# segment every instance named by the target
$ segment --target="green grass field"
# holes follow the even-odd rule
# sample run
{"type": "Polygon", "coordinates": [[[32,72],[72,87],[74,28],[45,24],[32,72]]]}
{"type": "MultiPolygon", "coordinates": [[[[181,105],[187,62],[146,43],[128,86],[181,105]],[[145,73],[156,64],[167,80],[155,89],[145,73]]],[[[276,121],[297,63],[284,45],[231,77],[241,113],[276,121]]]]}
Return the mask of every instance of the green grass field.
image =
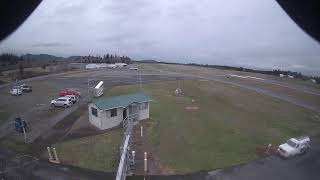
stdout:
{"type": "Polygon", "coordinates": [[[74,165],[84,168],[87,168],[102,171],[114,171],[117,169],[119,158],[119,149],[122,138],[122,133],[121,129],[116,129],[118,130],[113,130],[108,132],[104,134],[88,137],[82,138],[75,140],[68,141],[60,143],[55,146],[59,155],[60,160],[61,159],[62,163],[74,165]]]}
{"type": "MultiPolygon", "coordinates": [[[[250,161],[257,158],[256,153],[256,147],[271,143],[276,145],[283,142],[291,136],[298,136],[306,134],[311,136],[320,134],[320,115],[280,100],[253,92],[228,85],[209,81],[186,81],[180,81],[185,96],[177,97],[172,95],[179,83],[174,81],[148,84],[142,86],[142,90],[153,99],[150,108],[151,126],[147,130],[147,141],[152,149],[151,153],[159,158],[162,164],[169,167],[176,173],[185,173],[203,170],[212,170],[250,161]],[[186,107],[198,107],[198,110],[187,110],[186,107]]],[[[109,166],[107,162],[112,161],[121,139],[119,134],[107,133],[101,136],[67,142],[57,145],[63,158],[69,158],[67,162],[78,166],[107,171],[115,170],[113,166],[109,166]],[[114,148],[111,153],[109,148],[114,148]],[[102,161],[101,156],[105,157],[102,161]]],[[[104,93],[108,96],[119,95],[139,91],[139,85],[115,87],[104,93]]]]}

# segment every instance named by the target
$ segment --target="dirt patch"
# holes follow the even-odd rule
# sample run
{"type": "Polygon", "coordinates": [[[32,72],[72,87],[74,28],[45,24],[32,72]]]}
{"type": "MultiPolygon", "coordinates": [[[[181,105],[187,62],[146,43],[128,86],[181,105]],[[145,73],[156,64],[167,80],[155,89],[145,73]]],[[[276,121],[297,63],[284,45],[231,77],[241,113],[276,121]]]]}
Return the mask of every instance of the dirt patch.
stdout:
{"type": "Polygon", "coordinates": [[[62,120],[55,125],[54,128],[57,129],[63,129],[70,128],[82,115],[86,110],[86,104],[81,105],[78,109],[77,109],[73,112],[67,116],[62,120]]]}
{"type": "Polygon", "coordinates": [[[197,110],[201,109],[197,106],[187,106],[186,105],[185,110],[190,111],[197,110]]]}
{"type": "Polygon", "coordinates": [[[276,155],[277,153],[277,147],[273,145],[270,146],[272,147],[268,147],[268,145],[264,146],[260,146],[256,148],[256,154],[260,157],[266,157],[272,155],[276,155]]]}
{"type": "Polygon", "coordinates": [[[135,166],[133,171],[135,175],[146,175],[144,174],[153,175],[170,175],[174,174],[174,172],[170,167],[166,165],[161,162],[159,157],[157,157],[151,145],[147,142],[147,137],[146,139],[145,135],[141,138],[140,129],[142,125],[144,133],[148,132],[148,129],[152,128],[152,124],[151,120],[144,120],[134,127],[133,134],[134,134],[133,139],[133,146],[136,153],[135,162],[135,166]],[[147,152],[148,160],[148,171],[146,174],[144,171],[144,152],[147,152]]]}

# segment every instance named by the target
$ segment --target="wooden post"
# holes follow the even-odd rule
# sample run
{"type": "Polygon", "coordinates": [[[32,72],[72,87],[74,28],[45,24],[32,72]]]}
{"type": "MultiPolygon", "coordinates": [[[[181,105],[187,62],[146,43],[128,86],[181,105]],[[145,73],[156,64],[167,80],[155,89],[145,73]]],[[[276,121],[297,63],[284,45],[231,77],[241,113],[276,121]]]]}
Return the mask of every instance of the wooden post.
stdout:
{"type": "Polygon", "coordinates": [[[55,148],[53,148],[54,155],[55,157],[55,161],[58,163],[60,163],[60,160],[59,159],[55,148]]]}
{"type": "Polygon", "coordinates": [[[47,147],[47,149],[49,157],[49,161],[53,160],[52,157],[52,155],[49,147],[47,147]]]}
{"type": "Polygon", "coordinates": [[[53,158],[50,150],[50,147],[47,147],[47,148],[49,155],[49,162],[59,164],[60,162],[60,160],[59,159],[55,148],[52,148],[54,157],[53,158]]]}

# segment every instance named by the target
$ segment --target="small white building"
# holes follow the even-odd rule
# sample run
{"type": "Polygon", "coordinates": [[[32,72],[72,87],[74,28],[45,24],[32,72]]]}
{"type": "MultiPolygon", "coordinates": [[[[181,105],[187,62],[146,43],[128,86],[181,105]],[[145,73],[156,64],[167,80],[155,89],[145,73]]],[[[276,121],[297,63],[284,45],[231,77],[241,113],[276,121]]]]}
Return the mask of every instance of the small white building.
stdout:
{"type": "Polygon", "coordinates": [[[279,77],[285,77],[285,75],[283,74],[279,74],[279,77]]]}
{"type": "Polygon", "coordinates": [[[311,82],[316,83],[316,80],[314,79],[310,79],[311,82]]]}
{"type": "Polygon", "coordinates": [[[294,78],[294,76],[290,75],[287,76],[290,78],[294,78]]]}
{"type": "Polygon", "coordinates": [[[121,122],[129,116],[133,118],[134,121],[137,121],[149,118],[149,103],[151,99],[142,93],[137,93],[133,94],[119,96],[104,98],[100,98],[96,100],[89,104],[88,108],[89,112],[89,122],[98,128],[103,130],[115,127],[121,124],[121,122]]]}

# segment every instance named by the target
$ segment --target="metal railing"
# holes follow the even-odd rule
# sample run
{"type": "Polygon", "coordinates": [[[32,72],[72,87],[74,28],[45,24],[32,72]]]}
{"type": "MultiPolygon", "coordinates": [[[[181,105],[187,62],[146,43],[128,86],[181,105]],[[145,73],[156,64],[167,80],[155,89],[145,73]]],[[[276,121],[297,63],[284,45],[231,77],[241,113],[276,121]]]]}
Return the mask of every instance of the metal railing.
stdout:
{"type": "Polygon", "coordinates": [[[138,114],[136,112],[135,114],[131,114],[123,120],[123,124],[124,136],[122,144],[120,148],[121,155],[117,173],[116,178],[116,180],[125,180],[128,173],[130,173],[131,156],[130,152],[132,135],[133,126],[133,122],[135,118],[138,118],[138,114]]]}

